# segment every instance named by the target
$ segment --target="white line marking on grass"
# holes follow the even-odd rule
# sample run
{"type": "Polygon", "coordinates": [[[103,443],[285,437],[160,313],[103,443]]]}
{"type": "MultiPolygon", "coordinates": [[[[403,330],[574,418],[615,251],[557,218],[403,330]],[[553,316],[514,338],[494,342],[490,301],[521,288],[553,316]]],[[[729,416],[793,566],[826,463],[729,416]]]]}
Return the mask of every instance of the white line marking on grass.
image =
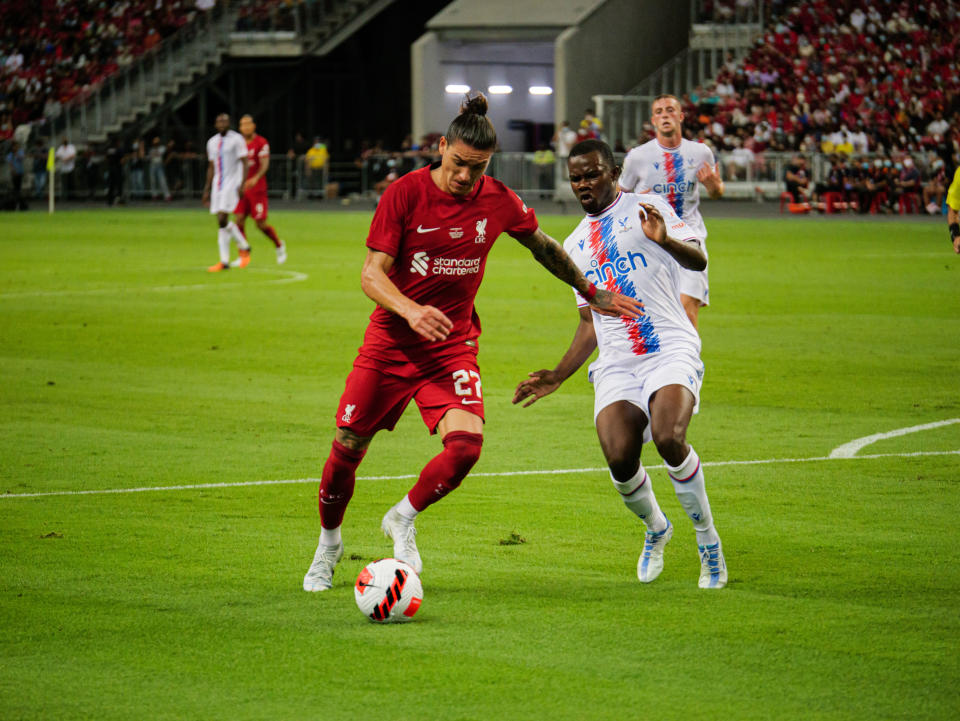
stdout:
{"type": "MultiPolygon", "coordinates": [[[[320,479],[315,478],[248,481],[165,486],[152,486],[112,489],[74,490],[26,493],[0,493],[0,499],[31,498],[53,496],[72,496],[122,494],[187,490],[198,490],[241,487],[319,483],[320,479]]],[[[824,456],[805,458],[784,458],[703,462],[703,466],[708,467],[817,462],[835,460],[863,460],[895,457],[900,458],[927,456],[960,455],[960,449],[944,451],[924,451],[897,453],[890,453],[843,457],[824,456]]],[[[552,469],[471,473],[469,477],[510,477],[536,475],[557,475],[583,473],[608,473],[608,468],[597,468],[552,469]]],[[[371,476],[358,477],[357,481],[386,480],[399,480],[416,478],[418,474],[371,476]]],[[[648,469],[663,469],[664,464],[644,467],[648,469]]]]}
{"type": "Polygon", "coordinates": [[[867,436],[851,441],[832,450],[829,458],[854,458],[859,450],[878,441],[917,432],[949,425],[960,423],[960,417],[946,420],[913,426],[867,436]]]}
{"type": "MultiPolygon", "coordinates": [[[[141,287],[133,285],[128,286],[88,289],[67,289],[59,290],[0,293],[0,299],[28,297],[46,297],[90,295],[131,294],[139,292],[173,292],[216,289],[227,287],[228,284],[210,282],[180,285],[168,285],[141,287]]],[[[275,269],[247,268],[237,273],[279,274],[280,278],[253,281],[253,283],[233,283],[230,287],[246,287],[250,285],[275,284],[284,284],[304,281],[310,278],[308,274],[296,271],[275,269]]],[[[191,273],[196,269],[190,269],[191,273]]]]}

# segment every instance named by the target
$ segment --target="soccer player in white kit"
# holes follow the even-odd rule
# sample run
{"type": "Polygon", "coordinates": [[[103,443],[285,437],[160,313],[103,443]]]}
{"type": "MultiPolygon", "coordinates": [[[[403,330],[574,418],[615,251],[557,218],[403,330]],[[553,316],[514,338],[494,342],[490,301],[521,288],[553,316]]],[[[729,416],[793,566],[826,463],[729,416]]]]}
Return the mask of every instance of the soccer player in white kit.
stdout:
{"type": "Polygon", "coordinates": [[[698,455],[685,440],[691,416],[697,412],[704,367],[700,359],[700,340],[681,303],[678,284],[681,267],[701,271],[707,266],[701,240],[658,194],[636,195],[617,191],[618,169],[609,146],[598,140],[585,140],[571,149],[568,164],[571,185],[587,215],[563,244],[565,250],[593,284],[641,301],[645,313],[638,319],[607,317],[592,312],[583,297],[577,297],[580,319],[572,343],[554,370],[536,370],[517,386],[513,403],[529,399],[525,406],[554,391],[599,348],[599,357],[588,369],[595,391],[594,419],[599,439],[614,485],[629,509],[646,523],[647,531],[637,566],[638,580],[648,584],[662,572],[664,547],[672,536],[673,526],[660,509],[640,457],[643,444],[652,439],[665,463],[680,503],[693,522],[701,564],[699,588],[718,589],[726,585],[727,571],[721,543],[715,528],[698,455]]]}
{"type": "MultiPolygon", "coordinates": [[[[651,121],[657,138],[632,149],[626,156],[619,184],[625,192],[652,193],[662,196],[670,205],[673,210],[697,235],[702,242],[705,255],[707,233],[699,208],[699,183],[703,183],[712,199],[717,199],[723,196],[724,187],[713,152],[705,144],[684,139],[682,135],[683,113],[678,99],[672,95],[660,95],[653,101],[651,121]]],[[[680,276],[680,290],[684,308],[693,325],[697,329],[699,308],[709,304],[709,288],[707,272],[682,269],[680,276]]]]}
{"type": "Polygon", "coordinates": [[[208,170],[203,195],[203,205],[209,205],[210,213],[218,216],[218,242],[220,262],[209,267],[209,273],[230,269],[230,237],[236,241],[239,251],[238,267],[245,267],[249,262],[250,245],[234,222],[229,220],[229,214],[235,212],[240,198],[240,190],[246,178],[249,160],[246,142],[241,134],[230,129],[229,114],[223,113],[217,116],[215,123],[216,134],[207,141],[208,170]]]}

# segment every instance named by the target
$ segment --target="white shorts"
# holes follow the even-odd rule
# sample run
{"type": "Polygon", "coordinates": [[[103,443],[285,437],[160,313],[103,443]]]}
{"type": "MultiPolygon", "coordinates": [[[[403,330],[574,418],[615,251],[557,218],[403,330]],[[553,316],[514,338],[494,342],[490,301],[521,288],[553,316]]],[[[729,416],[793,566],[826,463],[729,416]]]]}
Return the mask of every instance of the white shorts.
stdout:
{"type": "Polygon", "coordinates": [[[225,186],[219,189],[215,187],[211,190],[210,201],[210,214],[227,213],[233,213],[239,201],[239,186],[225,186]]]}
{"type": "Polygon", "coordinates": [[[643,436],[643,442],[647,443],[652,439],[649,407],[650,397],[659,389],[669,385],[682,385],[694,395],[694,415],[699,411],[699,393],[704,374],[704,365],[697,355],[682,353],[658,358],[659,354],[631,366],[610,366],[592,371],[589,376],[595,390],[594,422],[605,407],[619,401],[627,401],[642,409],[648,420],[643,436]]]}
{"type": "Polygon", "coordinates": [[[682,294],[692,297],[700,301],[703,306],[709,305],[709,287],[707,270],[697,271],[681,268],[680,271],[680,278],[679,289],[682,294]]]}

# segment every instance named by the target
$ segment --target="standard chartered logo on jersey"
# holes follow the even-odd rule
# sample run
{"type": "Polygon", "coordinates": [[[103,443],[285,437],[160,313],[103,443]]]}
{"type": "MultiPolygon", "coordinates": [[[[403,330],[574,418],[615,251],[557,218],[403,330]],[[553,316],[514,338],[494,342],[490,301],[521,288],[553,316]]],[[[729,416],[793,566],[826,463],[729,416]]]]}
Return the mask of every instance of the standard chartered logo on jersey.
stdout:
{"type": "Polygon", "coordinates": [[[459,276],[478,273],[480,269],[481,258],[431,258],[422,250],[413,255],[410,272],[417,273],[422,276],[435,275],[459,276]]]}

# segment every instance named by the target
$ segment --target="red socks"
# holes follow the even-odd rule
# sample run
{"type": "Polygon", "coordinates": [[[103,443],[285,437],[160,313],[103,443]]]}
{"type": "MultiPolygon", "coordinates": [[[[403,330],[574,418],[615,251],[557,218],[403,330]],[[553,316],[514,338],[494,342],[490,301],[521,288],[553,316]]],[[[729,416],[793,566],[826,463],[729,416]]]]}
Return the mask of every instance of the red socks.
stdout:
{"type": "Polygon", "coordinates": [[[261,230],[273,243],[278,248],[281,244],[275,230],[272,226],[264,226],[261,230]]]}
{"type": "Polygon", "coordinates": [[[408,494],[409,501],[417,511],[422,511],[430,505],[441,499],[457,487],[480,457],[483,435],[461,431],[453,431],[443,437],[444,450],[427,464],[422,471],[417,482],[408,494]]]}
{"type": "Polygon", "coordinates": [[[350,449],[333,440],[332,449],[323,469],[319,490],[319,510],[322,527],[329,529],[337,528],[342,524],[343,516],[354,491],[356,470],[367,450],[358,451],[350,449]]]}
{"type": "MultiPolygon", "coordinates": [[[[418,512],[441,499],[459,486],[479,458],[483,439],[482,434],[455,431],[447,434],[443,439],[444,450],[425,466],[417,482],[408,494],[409,501],[418,512]]],[[[322,527],[326,529],[338,528],[342,523],[345,511],[353,495],[355,483],[355,472],[366,452],[349,449],[335,440],[330,454],[323,468],[319,490],[319,509],[322,527]]]]}

